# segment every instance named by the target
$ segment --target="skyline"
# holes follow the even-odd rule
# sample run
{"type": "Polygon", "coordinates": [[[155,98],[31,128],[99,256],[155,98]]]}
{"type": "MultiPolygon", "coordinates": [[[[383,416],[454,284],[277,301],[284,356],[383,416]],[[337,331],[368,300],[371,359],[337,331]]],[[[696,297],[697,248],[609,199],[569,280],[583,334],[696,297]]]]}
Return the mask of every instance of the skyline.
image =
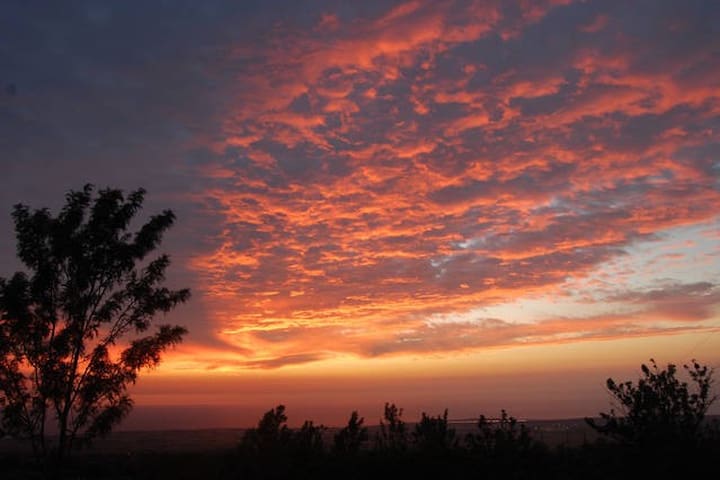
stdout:
{"type": "Polygon", "coordinates": [[[342,409],[356,401],[369,406],[389,401],[435,412],[447,407],[463,416],[506,408],[518,417],[591,416],[607,406],[604,378],[636,379],[639,364],[654,356],[660,365],[697,360],[716,367],[720,364],[720,67],[720,7],[711,1],[620,2],[608,1],[418,2],[266,2],[146,3],[80,2],[67,5],[10,3],[0,25],[0,154],[2,160],[0,276],[17,271],[10,211],[15,202],[57,210],[66,192],[86,184],[148,191],[144,216],[170,207],[179,217],[160,249],[173,259],[167,283],[192,289],[193,299],[170,316],[191,331],[183,344],[168,354],[159,368],[142,376],[135,390],[138,405],[248,405],[265,410],[279,403],[342,409]]]}

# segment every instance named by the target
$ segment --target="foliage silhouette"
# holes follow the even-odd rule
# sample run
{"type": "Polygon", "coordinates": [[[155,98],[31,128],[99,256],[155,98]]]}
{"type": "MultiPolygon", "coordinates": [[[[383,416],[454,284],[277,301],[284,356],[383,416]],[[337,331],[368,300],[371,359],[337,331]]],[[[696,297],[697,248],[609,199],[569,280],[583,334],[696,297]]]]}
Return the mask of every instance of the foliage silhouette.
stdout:
{"type": "Polygon", "coordinates": [[[413,442],[415,447],[423,451],[431,451],[438,452],[453,448],[457,446],[457,441],[455,437],[455,429],[448,427],[448,411],[446,408],[442,416],[432,417],[423,412],[422,413],[420,422],[416,424],[413,434],[413,442]]]}
{"type": "Polygon", "coordinates": [[[401,418],[404,409],[398,407],[394,404],[385,403],[383,419],[380,420],[380,429],[376,439],[376,446],[379,450],[388,451],[403,451],[407,449],[408,445],[407,430],[405,422],[401,418]]]}
{"type": "Polygon", "coordinates": [[[324,451],[323,434],[327,428],[323,425],[314,425],[313,421],[307,419],[303,424],[300,429],[293,433],[292,438],[292,445],[298,453],[308,455],[319,454],[324,451]]]}
{"type": "Polygon", "coordinates": [[[297,471],[302,471],[310,476],[309,472],[319,467],[326,458],[326,454],[323,437],[326,427],[322,425],[315,425],[313,421],[306,420],[300,428],[293,430],[287,426],[287,418],[284,405],[279,405],[265,413],[258,423],[257,427],[246,431],[240,443],[238,452],[242,459],[243,469],[236,475],[242,478],[289,478],[297,471]]]}
{"type": "Polygon", "coordinates": [[[241,448],[258,453],[271,453],[279,450],[294,451],[301,454],[321,453],[324,449],[323,434],[327,428],[323,425],[315,425],[313,421],[306,420],[300,428],[293,432],[287,425],[287,416],[285,412],[285,406],[281,404],[265,413],[258,423],[257,427],[246,431],[241,441],[241,448]]]}
{"type": "Polygon", "coordinates": [[[466,435],[466,442],[470,450],[488,457],[510,456],[528,453],[532,448],[534,443],[527,429],[524,424],[518,424],[517,419],[511,416],[503,409],[500,418],[494,423],[481,414],[477,425],[479,432],[466,435]]]}
{"type": "MultiPolygon", "coordinates": [[[[324,428],[307,421],[298,429],[291,431],[286,425],[285,407],[279,406],[267,412],[249,437],[257,439],[257,430],[270,433],[267,438],[286,440],[266,442],[267,450],[242,448],[233,450],[190,450],[161,452],[137,451],[130,454],[88,454],[69,458],[70,465],[65,471],[68,478],[157,479],[167,478],[270,479],[305,478],[321,479],[354,478],[470,478],[479,474],[487,479],[528,478],[556,478],[617,479],[698,477],[714,467],[714,459],[720,457],[720,438],[716,437],[685,450],[674,445],[669,454],[657,455],[657,449],[640,450],[615,442],[583,443],[581,447],[566,443],[554,449],[546,448],[532,440],[522,424],[503,412],[499,420],[489,420],[483,416],[478,423],[479,430],[468,443],[452,448],[433,442],[434,447],[423,448],[415,441],[404,450],[378,450],[360,448],[354,455],[344,454],[336,448],[329,450],[318,448],[317,435],[324,428]]],[[[0,447],[0,479],[23,479],[31,477],[35,470],[19,456],[4,456],[0,447]]],[[[443,425],[446,419],[444,414],[435,418],[423,415],[432,422],[420,420],[420,424],[443,425]]],[[[357,426],[351,430],[361,432],[363,420],[353,412],[348,423],[357,426]]],[[[388,405],[388,416],[398,420],[400,410],[388,405]]],[[[434,433],[443,430],[430,427],[429,431],[434,433]]]]}
{"type": "Polygon", "coordinates": [[[74,448],[108,432],[129,413],[133,405],[126,388],[136,381],[140,369],[157,365],[165,349],[180,342],[186,330],[180,326],[161,325],[154,334],[145,335],[157,313],[168,312],[189,298],[189,289],[170,290],[162,286],[170,259],[164,254],[147,262],[146,257],[158,247],[164,233],[174,222],[175,216],[169,209],[151,217],[136,233],[128,232],[129,224],[142,207],[145,191],[141,189],[124,196],[121,190],[103,189],[93,196],[93,186],[87,185],[80,191],[70,191],[59,214],[53,217],[47,209],[32,210],[20,203],[13,209],[18,255],[29,273],[18,272],[8,280],[0,278],[0,402],[3,428],[11,434],[30,438],[37,457],[44,460],[53,452],[58,463],[74,448]],[[53,421],[57,426],[57,438],[51,445],[46,427],[53,421]]]}
{"type": "Polygon", "coordinates": [[[691,392],[687,382],[682,382],[676,377],[677,367],[673,364],[668,364],[666,369],[660,370],[654,359],[650,359],[651,366],[641,365],[642,376],[635,385],[631,381],[616,383],[611,377],[607,381],[607,388],[615,399],[621,414],[616,413],[614,408],[607,412],[601,412],[600,416],[604,423],[600,424],[593,419],[587,418],[586,422],[594,429],[600,433],[626,443],[642,445],[650,444],[684,443],[694,443],[700,439],[701,425],[708,409],[716,399],[711,393],[713,371],[693,360],[691,366],[683,365],[695,387],[695,391],[691,392]]]}
{"type": "Polygon", "coordinates": [[[348,424],[335,434],[333,452],[340,454],[356,454],[363,443],[368,440],[368,429],[363,426],[364,422],[364,418],[360,418],[357,411],[353,411],[348,421],[348,424]]]}
{"type": "Polygon", "coordinates": [[[289,447],[292,434],[291,430],[287,427],[287,417],[285,414],[285,406],[281,404],[276,407],[266,412],[260,420],[257,427],[246,431],[241,442],[241,447],[256,453],[268,452],[289,447]]]}

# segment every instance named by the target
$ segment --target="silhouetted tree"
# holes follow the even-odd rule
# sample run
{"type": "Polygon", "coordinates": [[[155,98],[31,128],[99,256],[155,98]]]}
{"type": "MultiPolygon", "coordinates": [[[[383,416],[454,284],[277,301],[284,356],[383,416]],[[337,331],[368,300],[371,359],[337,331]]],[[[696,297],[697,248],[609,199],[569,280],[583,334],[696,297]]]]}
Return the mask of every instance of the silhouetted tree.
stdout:
{"type": "Polygon", "coordinates": [[[394,404],[386,403],[384,407],[384,415],[380,422],[380,430],[377,436],[377,447],[382,450],[401,451],[407,449],[407,434],[405,422],[401,420],[403,409],[399,408],[394,404]]]}
{"type": "Polygon", "coordinates": [[[630,381],[623,383],[616,383],[611,377],[607,381],[607,388],[615,399],[620,410],[619,415],[613,408],[607,413],[601,411],[600,415],[604,423],[600,424],[593,419],[587,418],[587,423],[598,432],[624,442],[635,444],[664,443],[671,441],[694,442],[699,436],[701,424],[710,405],[715,401],[716,397],[711,395],[712,377],[713,371],[693,360],[691,366],[685,365],[684,368],[695,385],[695,391],[691,392],[687,382],[682,382],[676,378],[677,367],[669,363],[666,369],[660,370],[654,360],[650,359],[651,366],[641,365],[642,376],[635,385],[630,381]]]}
{"type": "Polygon", "coordinates": [[[290,444],[292,434],[291,430],[287,427],[287,417],[285,414],[285,406],[281,404],[265,413],[259,422],[257,428],[250,429],[246,431],[240,445],[256,452],[270,452],[282,448],[287,448],[290,444]]]}
{"type": "Polygon", "coordinates": [[[444,413],[435,417],[429,416],[423,411],[420,422],[416,425],[413,434],[413,440],[416,447],[421,450],[428,451],[442,451],[456,446],[455,429],[449,428],[447,418],[449,410],[445,409],[444,413]]]}
{"type": "Polygon", "coordinates": [[[53,217],[47,209],[33,210],[19,203],[13,210],[18,255],[28,272],[17,272],[10,280],[0,279],[0,403],[3,427],[9,433],[30,438],[35,452],[43,458],[53,449],[59,461],[75,446],[106,433],[130,412],[133,403],[126,388],[135,381],[141,368],[157,365],[164,349],[180,342],[186,330],[180,326],[161,325],[154,334],[144,336],[157,312],[168,312],[189,298],[189,289],[171,290],[161,286],[170,260],[166,254],[146,262],[146,256],[158,247],[164,232],[173,224],[175,217],[169,209],[152,217],[135,233],[128,232],[129,224],[141,208],[145,192],[141,189],[124,196],[119,189],[101,189],[93,199],[93,188],[87,184],[81,191],[70,191],[59,214],[53,217]],[[57,441],[50,446],[45,428],[51,421],[57,424],[57,441]]]}
{"type": "Polygon", "coordinates": [[[292,438],[292,443],[295,449],[301,454],[305,454],[305,455],[322,453],[324,450],[323,434],[326,429],[325,425],[314,425],[313,421],[306,420],[303,424],[300,429],[293,433],[292,438]]]}
{"type": "Polygon", "coordinates": [[[368,432],[367,428],[363,426],[364,422],[364,418],[360,417],[360,419],[357,411],[353,411],[346,426],[336,433],[334,437],[334,452],[342,454],[354,454],[359,450],[363,442],[368,440],[368,432]]]}
{"type": "Polygon", "coordinates": [[[479,432],[475,434],[471,433],[466,436],[466,443],[470,449],[485,456],[497,457],[525,453],[531,449],[533,442],[524,424],[518,424],[517,419],[511,416],[503,409],[500,418],[494,422],[481,415],[477,425],[479,432]]]}

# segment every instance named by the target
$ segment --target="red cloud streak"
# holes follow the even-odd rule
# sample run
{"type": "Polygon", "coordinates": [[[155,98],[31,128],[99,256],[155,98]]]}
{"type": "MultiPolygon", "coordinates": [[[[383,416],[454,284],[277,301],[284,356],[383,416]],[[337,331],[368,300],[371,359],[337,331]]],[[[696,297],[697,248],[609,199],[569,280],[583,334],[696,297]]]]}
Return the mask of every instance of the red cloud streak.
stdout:
{"type": "Polygon", "coordinates": [[[254,351],[244,366],[267,367],[317,360],[336,353],[375,355],[406,352],[445,352],[489,346],[661,334],[706,329],[716,316],[719,290],[709,279],[679,279],[672,291],[646,289],[599,300],[625,304],[626,311],[529,322],[521,318],[473,319],[437,324],[432,318],[505,303],[524,296],[563,292],[571,278],[584,278],[641,241],[652,241],[668,229],[713,222],[720,208],[716,151],[720,140],[720,74],[716,40],[678,47],[673,41],[694,34],[692,24],[670,28],[663,18],[649,32],[635,32],[610,12],[587,12],[578,24],[568,24],[564,12],[585,7],[559,2],[520,2],[509,10],[506,2],[432,2],[412,1],[372,18],[347,19],[334,12],[324,12],[311,32],[286,25],[270,34],[263,46],[233,45],[225,67],[237,66],[237,90],[228,98],[233,108],[222,121],[223,135],[209,147],[216,158],[197,168],[210,186],[196,197],[223,223],[211,249],[192,259],[218,332],[228,343],[254,351]]]}

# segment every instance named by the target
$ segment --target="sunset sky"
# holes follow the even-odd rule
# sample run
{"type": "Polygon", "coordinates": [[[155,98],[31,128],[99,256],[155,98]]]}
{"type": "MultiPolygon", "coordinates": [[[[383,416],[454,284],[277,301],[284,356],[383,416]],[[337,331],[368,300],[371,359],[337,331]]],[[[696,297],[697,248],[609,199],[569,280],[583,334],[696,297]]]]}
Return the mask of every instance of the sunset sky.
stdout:
{"type": "Polygon", "coordinates": [[[276,403],[286,403],[292,424],[307,418],[339,425],[353,408],[374,422],[386,400],[406,407],[408,417],[449,407],[451,418],[497,413],[501,407],[522,418],[590,416],[609,407],[605,378],[636,379],[641,362],[684,363],[692,358],[720,368],[720,3],[713,1],[568,1],[311,1],[3,2],[0,22],[0,277],[18,270],[10,212],[16,202],[58,210],[67,191],[90,184],[148,191],[144,216],[170,207],[179,218],[161,246],[173,258],[168,283],[192,288],[193,299],[164,320],[186,325],[190,332],[182,346],[169,353],[161,367],[143,377],[133,391],[138,408],[199,407],[178,426],[248,425],[276,403]],[[229,417],[202,416],[207,406],[237,408],[229,417]]]}

